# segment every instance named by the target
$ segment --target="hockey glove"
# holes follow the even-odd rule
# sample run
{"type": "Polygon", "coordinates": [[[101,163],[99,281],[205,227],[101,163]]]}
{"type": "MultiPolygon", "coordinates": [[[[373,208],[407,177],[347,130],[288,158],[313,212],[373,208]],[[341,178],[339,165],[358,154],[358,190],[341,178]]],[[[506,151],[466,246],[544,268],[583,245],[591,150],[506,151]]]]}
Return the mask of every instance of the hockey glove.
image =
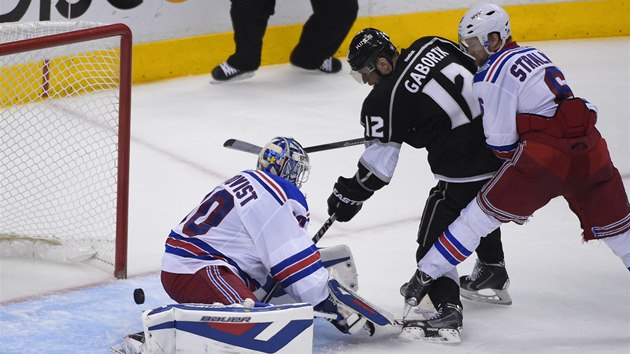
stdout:
{"type": "Polygon", "coordinates": [[[322,312],[337,315],[336,319],[328,319],[337,329],[343,333],[352,334],[359,332],[362,328],[366,328],[371,335],[373,334],[374,328],[373,324],[364,317],[348,308],[338,301],[330,294],[329,297],[314,307],[315,310],[322,312]]]}
{"type": "Polygon", "coordinates": [[[423,272],[416,270],[410,281],[401,287],[401,295],[404,295],[405,303],[403,314],[403,319],[407,315],[412,307],[418,306],[420,302],[429,291],[434,281],[430,276],[423,272]]]}
{"type": "Polygon", "coordinates": [[[362,207],[363,202],[371,196],[374,192],[367,191],[359,185],[354,179],[350,178],[339,177],[333,188],[333,192],[329,197],[327,201],[329,215],[336,214],[336,220],[340,222],[346,222],[350,220],[359,212],[362,207]]]}

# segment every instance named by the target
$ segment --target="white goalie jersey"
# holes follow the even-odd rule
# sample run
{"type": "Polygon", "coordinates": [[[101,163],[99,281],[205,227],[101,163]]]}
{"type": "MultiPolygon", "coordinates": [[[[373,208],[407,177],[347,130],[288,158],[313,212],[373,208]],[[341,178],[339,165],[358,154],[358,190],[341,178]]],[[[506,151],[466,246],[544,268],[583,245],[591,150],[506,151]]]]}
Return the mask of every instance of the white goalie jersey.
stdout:
{"type": "Polygon", "coordinates": [[[252,288],[260,288],[270,274],[296,301],[318,304],[328,296],[327,282],[328,272],[322,265],[319,252],[307,232],[309,217],[308,205],[301,191],[288,181],[260,170],[246,170],[219,185],[172,230],[166,242],[166,250],[162,260],[162,271],[181,274],[191,274],[208,265],[218,265],[228,267],[252,288]]]}

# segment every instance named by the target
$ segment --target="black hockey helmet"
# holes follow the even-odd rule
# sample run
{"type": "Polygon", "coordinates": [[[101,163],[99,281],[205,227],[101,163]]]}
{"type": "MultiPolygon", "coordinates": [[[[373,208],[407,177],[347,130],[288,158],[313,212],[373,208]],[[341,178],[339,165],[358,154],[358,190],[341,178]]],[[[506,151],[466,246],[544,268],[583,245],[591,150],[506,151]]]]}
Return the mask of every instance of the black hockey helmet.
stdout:
{"type": "Polygon", "coordinates": [[[388,35],[381,31],[374,28],[365,28],[355,35],[351,42],[348,53],[348,62],[352,70],[358,71],[365,67],[372,72],[375,68],[376,62],[379,57],[383,57],[391,62],[392,59],[397,52],[396,48],[392,43],[388,35]]]}

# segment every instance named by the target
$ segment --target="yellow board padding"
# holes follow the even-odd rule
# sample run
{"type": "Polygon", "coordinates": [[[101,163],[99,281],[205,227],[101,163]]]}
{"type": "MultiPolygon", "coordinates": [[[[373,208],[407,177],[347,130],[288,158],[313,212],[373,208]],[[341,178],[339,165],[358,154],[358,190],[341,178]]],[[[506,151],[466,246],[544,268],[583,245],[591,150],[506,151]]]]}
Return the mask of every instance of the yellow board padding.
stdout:
{"type": "Polygon", "coordinates": [[[61,98],[119,87],[119,66],[120,68],[118,49],[85,52],[77,55],[65,56],[44,61],[40,60],[20,64],[10,65],[0,68],[0,75],[3,79],[0,84],[2,95],[0,99],[0,108],[7,108],[13,106],[36,102],[50,98],[61,98]]]}
{"type": "MultiPolygon", "coordinates": [[[[509,6],[504,6],[511,17],[513,38],[517,41],[533,41],[620,36],[630,36],[630,1],[612,0],[596,1],[567,2],[509,6]]],[[[133,82],[145,82],[189,75],[209,74],[213,67],[227,59],[234,51],[233,33],[229,32],[141,44],[134,46],[133,65],[133,82]]],[[[372,17],[358,18],[336,55],[345,58],[350,40],[360,29],[367,27],[376,27],[388,33],[397,46],[404,47],[421,36],[436,35],[456,41],[458,21],[467,9],[452,10],[372,17]]],[[[302,24],[268,27],[263,42],[262,65],[287,63],[291,52],[298,40],[302,30],[302,24]]]]}
{"type": "MultiPolygon", "coordinates": [[[[511,17],[511,26],[513,38],[517,41],[539,41],[559,39],[571,39],[622,36],[630,36],[630,1],[612,0],[596,0],[595,1],[567,2],[509,6],[504,7],[511,17]]],[[[390,35],[395,44],[405,46],[420,37],[434,35],[443,37],[456,41],[459,21],[468,9],[458,9],[435,12],[419,13],[357,19],[348,37],[341,48],[345,53],[353,34],[365,27],[371,26],[381,29],[390,35]]]]}
{"type": "MultiPolygon", "coordinates": [[[[234,52],[235,48],[232,32],[213,34],[134,45],[133,50],[133,82],[145,82],[189,75],[208,74],[215,66],[224,61],[234,52]]],[[[290,52],[297,43],[301,32],[302,24],[272,27],[268,28],[263,42],[262,65],[288,63],[290,52]]]]}
{"type": "Polygon", "coordinates": [[[32,63],[1,67],[0,70],[0,77],[4,78],[0,82],[0,92],[3,92],[0,96],[0,108],[6,108],[15,105],[19,105],[26,101],[30,102],[39,100],[41,98],[42,76],[42,62],[32,63]]]}

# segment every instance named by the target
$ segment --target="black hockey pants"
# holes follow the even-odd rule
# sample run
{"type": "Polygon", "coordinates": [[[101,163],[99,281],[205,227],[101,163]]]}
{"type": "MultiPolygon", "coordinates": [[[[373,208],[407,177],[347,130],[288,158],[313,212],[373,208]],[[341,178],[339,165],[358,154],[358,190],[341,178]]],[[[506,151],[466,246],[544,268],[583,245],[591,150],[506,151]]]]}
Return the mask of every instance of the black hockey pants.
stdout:
{"type": "MultiPolygon", "coordinates": [[[[460,213],[475,197],[487,180],[464,183],[454,183],[439,181],[437,185],[429,191],[419,228],[417,241],[419,245],[416,254],[416,261],[420,260],[429,250],[443,231],[458,217],[460,213]]],[[[503,261],[504,255],[502,247],[500,229],[498,228],[487,236],[482,238],[480,244],[476,250],[479,259],[484,262],[493,263],[503,261]]],[[[441,303],[450,303],[461,304],[459,297],[459,287],[450,278],[440,277],[434,284],[429,294],[434,305],[441,303]]]]}

